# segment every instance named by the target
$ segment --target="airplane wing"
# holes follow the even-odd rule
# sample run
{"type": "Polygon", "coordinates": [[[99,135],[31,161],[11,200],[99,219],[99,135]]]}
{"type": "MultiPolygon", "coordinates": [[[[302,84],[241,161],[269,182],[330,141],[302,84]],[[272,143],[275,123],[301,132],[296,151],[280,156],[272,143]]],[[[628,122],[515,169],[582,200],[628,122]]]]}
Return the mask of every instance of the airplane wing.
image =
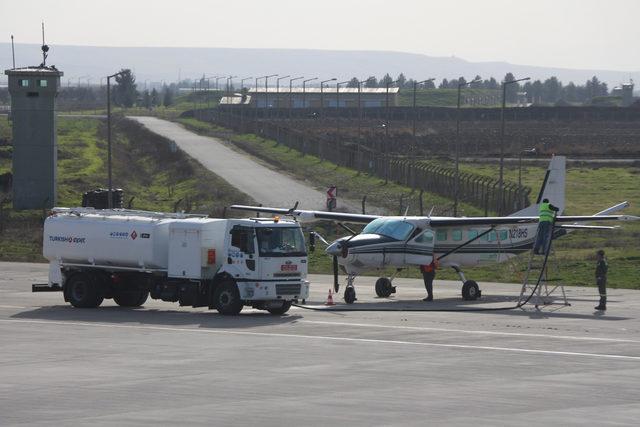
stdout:
{"type": "Polygon", "coordinates": [[[263,207],[239,205],[231,205],[230,209],[252,212],[270,213],[274,214],[291,216],[301,221],[326,220],[353,223],[361,223],[366,224],[376,219],[382,217],[377,215],[355,214],[335,212],[317,211],[279,208],[263,207]]]}
{"type": "MultiPolygon", "coordinates": [[[[290,216],[302,221],[325,220],[354,223],[361,223],[365,224],[383,216],[376,215],[356,214],[347,213],[291,209],[238,205],[233,205],[229,208],[236,210],[267,213],[290,216]]],[[[539,216],[529,216],[511,217],[507,216],[504,217],[424,217],[430,221],[430,226],[435,227],[463,226],[484,225],[501,225],[531,223],[538,222],[539,216]]],[[[603,215],[599,213],[595,215],[585,216],[559,216],[555,219],[557,223],[568,223],[597,221],[620,220],[640,220],[640,217],[624,215],[603,215]]]]}
{"type": "MultiPolygon", "coordinates": [[[[465,218],[449,217],[432,217],[430,220],[430,227],[436,227],[464,226],[483,225],[498,225],[517,224],[538,222],[538,216],[530,216],[526,217],[469,217],[465,218]]],[[[640,217],[625,215],[591,215],[587,216],[560,216],[556,217],[556,223],[570,223],[581,222],[604,221],[616,220],[623,221],[640,220],[640,217]]]]}

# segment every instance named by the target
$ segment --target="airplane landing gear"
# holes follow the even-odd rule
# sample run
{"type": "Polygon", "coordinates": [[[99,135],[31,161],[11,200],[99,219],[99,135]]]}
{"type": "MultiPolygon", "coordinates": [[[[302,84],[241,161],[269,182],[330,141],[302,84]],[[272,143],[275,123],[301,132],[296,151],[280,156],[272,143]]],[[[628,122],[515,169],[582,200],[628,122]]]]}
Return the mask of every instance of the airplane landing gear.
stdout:
{"type": "Polygon", "coordinates": [[[475,300],[481,297],[481,290],[480,290],[477,282],[472,280],[467,280],[464,274],[461,269],[457,266],[452,266],[460,278],[463,284],[462,289],[462,297],[464,300],[471,301],[475,300]]]}
{"type": "Polygon", "coordinates": [[[352,304],[357,300],[355,288],[354,289],[353,282],[356,276],[349,275],[347,278],[347,285],[344,292],[344,299],[347,304],[352,304]]]}
{"type": "Polygon", "coordinates": [[[463,285],[462,290],[462,296],[464,300],[476,300],[481,296],[481,292],[478,285],[475,281],[471,280],[467,280],[463,285]]]}
{"type": "Polygon", "coordinates": [[[392,284],[391,279],[384,277],[377,279],[375,286],[375,291],[377,296],[383,298],[388,298],[391,294],[396,292],[396,288],[392,284]]]}

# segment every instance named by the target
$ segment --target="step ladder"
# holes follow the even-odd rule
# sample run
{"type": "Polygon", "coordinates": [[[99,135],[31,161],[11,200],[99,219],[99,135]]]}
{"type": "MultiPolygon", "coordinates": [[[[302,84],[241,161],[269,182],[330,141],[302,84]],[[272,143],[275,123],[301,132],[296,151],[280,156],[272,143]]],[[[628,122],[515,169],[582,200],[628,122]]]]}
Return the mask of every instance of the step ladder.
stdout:
{"type": "Polygon", "coordinates": [[[536,242],[538,237],[537,231],[534,242],[534,246],[531,250],[528,265],[518,301],[518,305],[521,309],[527,304],[533,304],[538,311],[541,306],[554,305],[557,293],[561,295],[561,304],[565,306],[570,306],[562,283],[557,283],[559,267],[556,260],[553,248],[555,225],[555,214],[552,223],[551,236],[545,249],[544,254],[537,255],[534,251],[536,242]],[[549,270],[556,278],[550,278],[549,270]]]}

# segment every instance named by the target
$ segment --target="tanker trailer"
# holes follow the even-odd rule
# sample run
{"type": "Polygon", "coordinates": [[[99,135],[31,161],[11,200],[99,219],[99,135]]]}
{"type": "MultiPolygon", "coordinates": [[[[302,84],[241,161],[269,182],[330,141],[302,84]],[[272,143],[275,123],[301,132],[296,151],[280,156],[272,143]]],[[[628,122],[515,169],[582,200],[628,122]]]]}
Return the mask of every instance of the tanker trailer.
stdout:
{"type": "Polygon", "coordinates": [[[112,210],[98,210],[90,208],[54,208],[45,222],[43,237],[43,255],[50,262],[48,284],[33,284],[33,292],[62,291],[65,301],[78,308],[96,308],[106,299],[112,298],[121,307],[137,307],[143,305],[148,298],[177,302],[182,306],[214,308],[223,314],[238,314],[245,305],[266,310],[273,314],[285,314],[294,301],[308,298],[307,257],[303,233],[298,223],[277,218],[231,219],[214,219],[201,216],[116,209],[112,210]]]}

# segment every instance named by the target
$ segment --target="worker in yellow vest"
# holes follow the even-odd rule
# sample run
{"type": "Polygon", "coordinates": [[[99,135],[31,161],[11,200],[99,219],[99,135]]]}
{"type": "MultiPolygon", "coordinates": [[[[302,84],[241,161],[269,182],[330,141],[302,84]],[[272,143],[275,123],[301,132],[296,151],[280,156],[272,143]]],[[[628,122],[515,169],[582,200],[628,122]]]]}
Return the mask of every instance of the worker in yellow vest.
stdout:
{"type": "Polygon", "coordinates": [[[536,240],[534,247],[534,253],[538,255],[542,254],[544,255],[546,250],[549,245],[549,239],[551,239],[553,231],[553,225],[555,214],[559,209],[550,203],[546,197],[539,206],[539,222],[536,240]]]}

